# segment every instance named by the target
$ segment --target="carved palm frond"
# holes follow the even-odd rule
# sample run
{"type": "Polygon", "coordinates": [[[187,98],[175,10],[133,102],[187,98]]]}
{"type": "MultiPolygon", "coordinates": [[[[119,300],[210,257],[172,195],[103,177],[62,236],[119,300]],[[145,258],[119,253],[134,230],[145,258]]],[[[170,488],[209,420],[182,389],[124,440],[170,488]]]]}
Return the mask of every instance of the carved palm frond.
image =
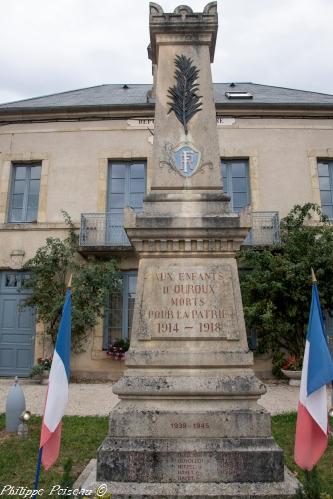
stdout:
{"type": "Polygon", "coordinates": [[[194,65],[192,60],[184,55],[176,55],[175,62],[176,69],[175,73],[176,85],[168,89],[168,97],[172,100],[168,103],[170,107],[168,114],[173,111],[178,119],[182,124],[187,135],[188,129],[187,124],[194,115],[201,110],[202,101],[198,93],[199,84],[197,82],[199,74],[199,69],[194,65]]]}

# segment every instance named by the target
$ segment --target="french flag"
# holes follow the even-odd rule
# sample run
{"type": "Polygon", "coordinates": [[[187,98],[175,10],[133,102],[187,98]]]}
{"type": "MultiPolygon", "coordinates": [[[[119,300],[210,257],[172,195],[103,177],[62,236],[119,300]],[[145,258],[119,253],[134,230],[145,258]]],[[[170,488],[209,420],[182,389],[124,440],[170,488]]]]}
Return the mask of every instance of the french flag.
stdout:
{"type": "Polygon", "coordinates": [[[328,348],[324,331],[323,321],[315,275],[312,270],[313,279],[311,308],[303,362],[296,428],[294,455],[295,462],[302,468],[310,471],[315,465],[325,451],[328,443],[328,414],[326,385],[333,380],[333,362],[328,348]]]}
{"type": "Polygon", "coordinates": [[[59,328],[51,366],[47,396],[42,425],[40,444],[41,462],[46,470],[52,466],[59,456],[61,437],[61,423],[68,400],[68,393],[70,373],[71,332],[71,290],[69,286],[66,292],[66,296],[59,328]]]}

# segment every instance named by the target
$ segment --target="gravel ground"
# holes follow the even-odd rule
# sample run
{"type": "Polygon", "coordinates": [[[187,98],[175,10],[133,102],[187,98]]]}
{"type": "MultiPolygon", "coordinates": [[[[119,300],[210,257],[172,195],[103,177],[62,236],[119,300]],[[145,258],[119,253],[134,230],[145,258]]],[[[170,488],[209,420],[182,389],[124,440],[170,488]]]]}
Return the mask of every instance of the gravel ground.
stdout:
{"type": "MultiPolygon", "coordinates": [[[[82,384],[70,383],[69,402],[66,412],[67,415],[107,415],[117,402],[119,398],[112,391],[112,383],[86,384],[82,384]]],[[[260,403],[273,415],[296,410],[299,396],[299,388],[290,386],[283,384],[267,384],[267,393],[261,398],[260,403]]],[[[29,380],[23,380],[20,382],[26,399],[26,407],[34,414],[41,414],[43,410],[47,387],[47,385],[36,384],[29,380]]],[[[5,412],[5,404],[7,395],[13,380],[5,379],[0,379],[0,413],[5,412]]]]}

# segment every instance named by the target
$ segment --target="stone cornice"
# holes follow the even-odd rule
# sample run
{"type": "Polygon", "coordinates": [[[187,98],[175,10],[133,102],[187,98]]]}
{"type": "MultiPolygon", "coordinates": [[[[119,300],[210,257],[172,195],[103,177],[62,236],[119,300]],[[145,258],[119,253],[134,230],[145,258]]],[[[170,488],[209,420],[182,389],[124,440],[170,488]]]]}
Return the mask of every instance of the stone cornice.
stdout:
{"type": "MultiPolygon", "coordinates": [[[[103,110],[99,110],[94,107],[84,110],[77,108],[64,110],[46,109],[16,109],[0,110],[0,125],[8,125],[12,124],[60,122],[93,121],[124,120],[139,118],[154,118],[154,104],[145,106],[126,108],[110,108],[103,110]]],[[[269,104],[265,105],[259,104],[248,106],[233,106],[222,104],[216,106],[217,116],[229,116],[241,118],[259,118],[263,117],[272,118],[298,118],[333,119],[333,106],[331,105],[279,105],[269,104]]]]}
{"type": "Polygon", "coordinates": [[[158,57],[157,50],[157,45],[162,41],[157,39],[160,35],[173,37],[174,44],[178,41],[183,44],[187,44],[205,43],[209,44],[211,62],[213,62],[215,49],[218,25],[217,2],[211,2],[206,5],[202,13],[194,13],[190,6],[183,5],[176,7],[173,13],[165,13],[160,5],[150,2],[150,13],[149,22],[151,43],[149,49],[149,56],[155,65],[158,57]]]}

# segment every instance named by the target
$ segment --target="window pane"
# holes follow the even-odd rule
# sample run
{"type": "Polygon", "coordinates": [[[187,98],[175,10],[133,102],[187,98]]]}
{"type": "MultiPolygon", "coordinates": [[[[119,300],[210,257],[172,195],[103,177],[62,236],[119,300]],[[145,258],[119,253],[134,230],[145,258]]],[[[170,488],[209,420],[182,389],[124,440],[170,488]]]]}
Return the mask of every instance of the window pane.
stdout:
{"type": "Polygon", "coordinates": [[[324,214],[325,214],[331,219],[333,219],[333,207],[331,206],[322,206],[322,210],[324,214]]]}
{"type": "Polygon", "coordinates": [[[225,177],[227,176],[227,167],[225,162],[222,162],[221,166],[222,168],[222,176],[225,177]]]}
{"type": "Polygon", "coordinates": [[[26,167],[24,166],[15,166],[15,179],[25,179],[26,177],[26,167]]]}
{"type": "Polygon", "coordinates": [[[111,194],[110,203],[110,208],[123,208],[125,205],[125,198],[124,194],[111,194]]]}
{"type": "Polygon", "coordinates": [[[329,169],[328,164],[323,163],[319,163],[318,166],[318,175],[321,176],[328,176],[329,174],[329,169]]]}
{"type": "Polygon", "coordinates": [[[136,290],[137,274],[124,272],[123,277],[123,289],[126,289],[126,296],[123,295],[123,291],[112,294],[110,298],[109,319],[109,327],[108,336],[109,344],[114,342],[115,340],[129,338],[132,325],[134,307],[136,290]]]}
{"type": "Polygon", "coordinates": [[[330,185],[330,181],[329,177],[320,177],[319,180],[320,190],[329,190],[331,189],[330,185]]]}
{"type": "Polygon", "coordinates": [[[22,222],[22,209],[12,209],[11,212],[10,217],[10,221],[13,222],[22,222]]]}
{"type": "Polygon", "coordinates": [[[239,162],[241,163],[236,163],[232,164],[232,176],[235,177],[246,177],[246,165],[242,162],[243,163],[239,162]]]}
{"type": "Polygon", "coordinates": [[[130,338],[131,331],[133,318],[134,309],[136,292],[137,280],[137,275],[129,275],[128,280],[128,338],[130,338]]]}
{"type": "Polygon", "coordinates": [[[23,206],[23,201],[24,197],[23,194],[14,194],[12,198],[12,208],[15,209],[22,208],[23,206]]]}
{"type": "Polygon", "coordinates": [[[332,204],[332,195],[331,191],[321,191],[320,196],[321,194],[321,204],[324,205],[332,204]]]}
{"type": "Polygon", "coordinates": [[[118,292],[116,293],[112,293],[110,298],[109,317],[109,330],[108,332],[109,344],[113,343],[117,340],[122,338],[122,303],[123,301],[122,296],[122,292],[118,292]]]}
{"type": "Polygon", "coordinates": [[[111,192],[114,193],[124,193],[125,191],[125,179],[118,179],[112,178],[111,183],[111,192]]]}
{"type": "Polygon", "coordinates": [[[16,194],[23,194],[24,192],[25,187],[26,183],[25,180],[15,180],[14,184],[13,193],[16,194]]]}
{"type": "Polygon", "coordinates": [[[30,174],[30,178],[33,179],[40,179],[41,173],[41,166],[32,166],[31,169],[30,174]]]}
{"type": "Polygon", "coordinates": [[[143,205],[143,194],[131,194],[130,197],[130,206],[134,208],[141,208],[143,205]]]}
{"type": "Polygon", "coordinates": [[[133,320],[134,307],[135,303],[135,296],[130,296],[128,300],[128,329],[127,336],[128,334],[128,339],[130,339],[133,320]]]}
{"type": "Polygon", "coordinates": [[[18,285],[18,278],[17,274],[6,274],[5,281],[5,287],[17,287],[18,285]]]}
{"type": "Polygon", "coordinates": [[[232,182],[233,190],[234,193],[239,192],[247,192],[247,183],[246,178],[233,178],[232,182]]]}
{"type": "Polygon", "coordinates": [[[122,293],[115,293],[111,295],[110,317],[110,325],[111,329],[117,329],[121,328],[122,324],[122,293]]]}
{"type": "Polygon", "coordinates": [[[245,193],[234,193],[233,196],[233,206],[236,211],[236,207],[238,208],[242,208],[246,206],[248,201],[247,200],[247,194],[245,193]]]}
{"type": "Polygon", "coordinates": [[[40,181],[38,180],[30,180],[29,185],[29,194],[39,194],[39,189],[40,181]]]}
{"type": "Polygon", "coordinates": [[[32,222],[37,221],[38,206],[34,207],[28,207],[27,211],[26,222],[32,222]]]}
{"type": "Polygon", "coordinates": [[[38,208],[38,204],[39,196],[35,194],[30,194],[28,198],[28,208],[38,208]]]}
{"type": "Polygon", "coordinates": [[[131,187],[131,193],[144,193],[145,191],[145,180],[143,179],[132,179],[130,189],[131,187]]]}
{"type": "Polygon", "coordinates": [[[128,283],[129,294],[134,294],[135,296],[137,284],[137,276],[136,274],[134,275],[129,275],[129,285],[128,283]]]}
{"type": "Polygon", "coordinates": [[[139,164],[134,164],[130,166],[131,177],[132,179],[137,178],[145,178],[145,165],[142,163],[137,163],[139,164]]]}
{"type": "Polygon", "coordinates": [[[111,172],[112,178],[125,178],[125,164],[112,164],[111,168],[111,172]]]}

